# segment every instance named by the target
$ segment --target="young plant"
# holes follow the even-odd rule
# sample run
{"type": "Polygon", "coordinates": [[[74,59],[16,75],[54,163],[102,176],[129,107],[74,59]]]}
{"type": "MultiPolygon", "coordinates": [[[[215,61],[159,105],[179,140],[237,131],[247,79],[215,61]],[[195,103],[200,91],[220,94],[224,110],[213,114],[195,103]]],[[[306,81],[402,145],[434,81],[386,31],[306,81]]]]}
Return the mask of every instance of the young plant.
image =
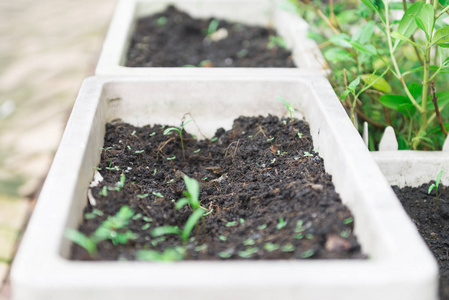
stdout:
{"type": "Polygon", "coordinates": [[[443,170],[441,170],[438,175],[435,183],[429,186],[428,193],[429,195],[434,188],[436,191],[436,207],[438,210],[438,204],[439,196],[438,191],[439,193],[439,185],[443,172],[443,170]]]}
{"type": "Polygon", "coordinates": [[[218,28],[220,21],[216,19],[212,19],[209,24],[207,31],[207,36],[210,36],[216,32],[218,28]]]}
{"type": "Polygon", "coordinates": [[[137,259],[139,260],[150,261],[169,262],[183,260],[185,256],[185,248],[183,247],[177,246],[179,247],[165,249],[163,252],[159,252],[154,250],[142,250],[137,252],[137,259]]]}
{"type": "Polygon", "coordinates": [[[295,111],[295,110],[293,106],[293,103],[288,104],[288,103],[283,97],[277,96],[278,99],[283,103],[287,110],[288,110],[291,123],[292,139],[293,141],[294,137],[294,127],[293,129],[294,119],[293,115],[295,111]]]}
{"type": "Polygon", "coordinates": [[[91,256],[97,256],[97,244],[102,241],[109,239],[113,244],[115,246],[119,244],[126,244],[131,239],[135,239],[139,236],[127,228],[132,217],[133,217],[134,213],[128,206],[123,206],[115,216],[109,216],[100,226],[95,232],[88,237],[77,230],[69,229],[65,232],[65,237],[87,250],[91,256]]]}
{"type": "Polygon", "coordinates": [[[163,226],[153,229],[151,233],[153,237],[160,236],[168,234],[175,234],[180,236],[184,244],[186,244],[194,227],[198,228],[198,222],[201,218],[203,221],[203,226],[205,231],[205,224],[204,215],[206,211],[205,209],[201,207],[199,200],[199,184],[196,180],[188,177],[185,174],[184,179],[186,185],[187,191],[184,192],[185,197],[178,200],[175,207],[178,210],[188,204],[190,205],[193,211],[187,220],[182,231],[178,226],[163,226]]]}
{"type": "Polygon", "coordinates": [[[286,49],[287,47],[286,41],[282,38],[283,37],[270,35],[269,37],[269,41],[267,45],[267,49],[270,50],[271,50],[279,48],[286,49]]]}
{"type": "Polygon", "coordinates": [[[182,133],[184,129],[185,126],[193,120],[187,120],[189,121],[185,122],[182,124],[180,129],[175,127],[171,127],[166,129],[163,134],[166,135],[170,134],[171,131],[177,131],[179,134],[179,138],[180,136],[182,150],[184,162],[185,162],[185,153],[183,139],[182,133]]]}

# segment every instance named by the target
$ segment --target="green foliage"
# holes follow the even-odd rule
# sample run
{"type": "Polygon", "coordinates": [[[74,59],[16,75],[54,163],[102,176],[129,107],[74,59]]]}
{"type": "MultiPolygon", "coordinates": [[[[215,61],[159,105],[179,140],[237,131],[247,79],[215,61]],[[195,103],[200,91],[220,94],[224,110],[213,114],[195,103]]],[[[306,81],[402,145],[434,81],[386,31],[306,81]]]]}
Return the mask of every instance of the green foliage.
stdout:
{"type": "Polygon", "coordinates": [[[142,250],[137,252],[137,260],[150,261],[169,262],[183,260],[185,256],[185,248],[183,247],[176,247],[174,248],[169,248],[165,249],[162,253],[154,250],[142,250]]]}
{"type": "Polygon", "coordinates": [[[394,127],[399,143],[400,149],[413,149],[430,150],[441,149],[447,134],[445,120],[449,119],[448,105],[446,94],[449,90],[448,82],[449,50],[449,26],[439,19],[449,11],[448,3],[433,1],[414,1],[392,2],[385,0],[362,0],[361,3],[350,1],[335,3],[331,6],[327,2],[299,1],[300,12],[313,27],[311,36],[321,44],[323,54],[332,70],[329,78],[342,103],[349,113],[354,124],[362,131],[362,121],[367,121],[370,126],[370,140],[372,145],[378,143],[385,127],[390,125],[394,127]],[[390,10],[405,10],[401,19],[395,21],[390,10]],[[348,17],[349,13],[358,15],[357,19],[348,17]]]}
{"type": "Polygon", "coordinates": [[[212,19],[209,24],[207,31],[207,34],[208,36],[211,35],[217,31],[218,27],[220,22],[216,19],[212,19]]]}
{"type": "MultiPolygon", "coordinates": [[[[126,244],[130,239],[135,239],[139,236],[130,230],[129,231],[128,226],[132,217],[133,217],[134,213],[128,206],[123,206],[115,216],[110,216],[98,227],[96,231],[89,236],[87,236],[77,230],[67,229],[65,233],[65,237],[87,250],[90,255],[96,256],[97,252],[97,244],[104,240],[110,240],[114,246],[121,244],[126,244]]],[[[101,215],[97,211],[97,215],[101,215]]]]}
{"type": "Polygon", "coordinates": [[[270,50],[274,50],[272,49],[279,48],[286,49],[287,47],[286,41],[282,38],[283,37],[270,35],[269,37],[269,41],[267,45],[267,49],[270,50]]]}

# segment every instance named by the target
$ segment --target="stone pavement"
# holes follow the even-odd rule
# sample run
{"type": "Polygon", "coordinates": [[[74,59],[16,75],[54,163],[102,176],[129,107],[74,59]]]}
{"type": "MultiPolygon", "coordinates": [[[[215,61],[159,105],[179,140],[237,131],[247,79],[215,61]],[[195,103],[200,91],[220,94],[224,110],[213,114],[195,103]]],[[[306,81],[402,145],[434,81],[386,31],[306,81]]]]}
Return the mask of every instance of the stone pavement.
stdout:
{"type": "Polygon", "coordinates": [[[112,0],[38,0],[0,0],[0,290],[0,300],[9,299],[10,294],[7,276],[20,236],[23,232],[62,135],[66,123],[80,86],[84,78],[93,75],[94,70],[116,1],[112,0]]]}

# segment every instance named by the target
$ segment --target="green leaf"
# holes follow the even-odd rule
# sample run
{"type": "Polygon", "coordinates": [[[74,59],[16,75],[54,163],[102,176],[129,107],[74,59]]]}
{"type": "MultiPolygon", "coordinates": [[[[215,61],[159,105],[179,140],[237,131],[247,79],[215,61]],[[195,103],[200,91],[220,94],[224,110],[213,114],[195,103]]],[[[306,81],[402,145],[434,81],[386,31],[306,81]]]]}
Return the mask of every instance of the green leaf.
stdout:
{"type": "Polygon", "coordinates": [[[430,194],[433,189],[436,188],[436,184],[431,184],[433,185],[430,185],[428,190],[428,194],[430,194]]]}
{"type": "Polygon", "coordinates": [[[397,31],[393,31],[391,34],[391,38],[392,37],[399,40],[405,41],[418,47],[420,47],[419,45],[414,42],[397,31]]]}
{"type": "Polygon", "coordinates": [[[351,91],[347,89],[348,90],[346,90],[341,94],[340,99],[341,100],[345,99],[351,91]]]}
{"type": "Polygon", "coordinates": [[[438,175],[437,178],[436,182],[436,186],[438,187],[443,173],[443,170],[441,170],[438,175]]]}
{"type": "MultiPolygon", "coordinates": [[[[423,2],[416,2],[411,6],[407,9],[398,25],[398,30],[397,30],[400,34],[406,38],[410,38],[411,35],[416,31],[417,27],[415,20],[415,17],[419,12],[424,4],[423,2]]],[[[395,49],[399,43],[399,40],[395,42],[395,49]]]]}
{"type": "Polygon", "coordinates": [[[443,45],[443,48],[446,43],[449,43],[449,26],[446,26],[436,31],[432,39],[432,44],[435,45],[443,45]]]}
{"type": "Polygon", "coordinates": [[[169,234],[172,234],[181,235],[182,231],[177,227],[179,226],[163,226],[155,228],[151,231],[151,235],[154,237],[161,236],[169,234]]]}
{"type": "Polygon", "coordinates": [[[162,134],[167,135],[172,131],[177,131],[178,133],[181,132],[180,129],[173,127],[169,128],[167,128],[164,132],[164,133],[162,134]]]}
{"type": "Polygon", "coordinates": [[[161,253],[157,251],[153,250],[142,250],[137,252],[137,260],[152,261],[158,261],[167,262],[183,260],[184,258],[185,253],[185,249],[182,247],[178,247],[174,248],[168,248],[164,250],[165,251],[161,253]]]}
{"type": "Polygon", "coordinates": [[[352,46],[350,42],[350,37],[347,35],[343,33],[335,35],[334,35],[330,38],[330,42],[335,45],[338,46],[345,48],[352,48],[352,46]]]}
{"type": "Polygon", "coordinates": [[[419,103],[418,99],[419,100],[422,94],[422,85],[418,83],[414,82],[410,84],[409,83],[408,88],[414,99],[416,99],[419,103]]]}
{"type": "Polygon", "coordinates": [[[365,5],[373,11],[375,11],[379,13],[380,13],[379,10],[379,9],[374,3],[369,0],[361,0],[365,5]]]}
{"type": "Polygon", "coordinates": [[[416,112],[416,108],[413,104],[409,103],[399,104],[397,110],[403,115],[409,118],[412,118],[416,112]]]}
{"type": "Polygon", "coordinates": [[[175,206],[176,209],[178,210],[185,206],[185,205],[189,203],[189,199],[187,198],[182,198],[178,200],[175,206]]]}
{"type": "Polygon", "coordinates": [[[358,77],[355,79],[349,84],[348,89],[354,91],[355,91],[355,89],[359,86],[360,82],[360,77],[358,77]]]}
{"type": "Polygon", "coordinates": [[[343,62],[354,61],[353,57],[352,59],[352,54],[347,51],[347,50],[340,48],[329,48],[324,54],[325,59],[333,63],[343,62]]]}
{"type": "Polygon", "coordinates": [[[368,85],[372,85],[373,88],[378,90],[382,92],[387,92],[385,93],[391,92],[392,88],[384,78],[377,75],[371,74],[364,74],[360,76],[363,81],[368,85]]]}
{"type": "Polygon", "coordinates": [[[430,41],[432,36],[433,29],[435,20],[435,14],[434,9],[432,5],[427,3],[423,5],[423,6],[416,15],[415,17],[415,21],[418,27],[425,32],[428,41],[430,41]]]}
{"type": "Polygon", "coordinates": [[[97,247],[95,242],[88,237],[82,233],[76,230],[71,229],[67,229],[65,232],[65,237],[77,244],[83,248],[91,255],[96,255],[97,251],[97,247]]]}
{"type": "Polygon", "coordinates": [[[351,41],[352,46],[358,50],[362,52],[373,56],[377,56],[377,52],[376,48],[372,45],[364,45],[357,41],[351,41]]]}
{"type": "Polygon", "coordinates": [[[190,196],[191,204],[194,210],[200,206],[199,199],[199,185],[198,181],[185,175],[184,178],[184,182],[185,180],[186,187],[190,196]]]}
{"type": "Polygon", "coordinates": [[[369,21],[361,26],[354,34],[351,39],[352,43],[354,41],[360,42],[358,43],[364,44],[368,42],[371,38],[374,33],[375,22],[373,21],[369,21]]]}
{"type": "Polygon", "coordinates": [[[122,207],[121,208],[117,214],[116,215],[117,218],[124,221],[128,220],[134,215],[134,211],[131,210],[129,206],[126,205],[122,207]]]}
{"type": "Polygon", "coordinates": [[[184,242],[186,242],[189,238],[191,232],[193,228],[197,223],[200,218],[202,217],[205,212],[205,210],[201,208],[196,210],[189,216],[189,217],[187,221],[181,234],[181,237],[184,242]]]}
{"type": "Polygon", "coordinates": [[[400,105],[409,103],[409,99],[405,96],[401,95],[382,95],[379,100],[381,104],[388,108],[392,109],[397,110],[400,105]]]}
{"type": "MultiPolygon", "coordinates": [[[[446,106],[449,102],[449,91],[445,91],[447,92],[441,92],[436,94],[437,96],[437,102],[440,109],[442,108],[440,107],[446,106]]],[[[434,110],[434,105],[433,101],[428,101],[427,105],[427,109],[430,110],[434,110]]]]}

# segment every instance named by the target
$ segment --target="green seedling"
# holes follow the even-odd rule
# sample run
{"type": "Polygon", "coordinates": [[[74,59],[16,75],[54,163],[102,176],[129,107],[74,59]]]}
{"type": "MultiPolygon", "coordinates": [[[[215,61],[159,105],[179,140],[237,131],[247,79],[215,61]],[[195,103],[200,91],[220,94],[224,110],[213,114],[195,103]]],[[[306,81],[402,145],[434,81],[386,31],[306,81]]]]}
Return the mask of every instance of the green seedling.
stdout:
{"type": "Polygon", "coordinates": [[[305,151],[304,153],[304,157],[305,155],[308,159],[309,164],[310,162],[310,157],[313,157],[313,154],[310,153],[305,151]]]}
{"type": "Polygon", "coordinates": [[[159,27],[160,27],[164,26],[167,22],[168,21],[167,17],[163,16],[159,17],[156,21],[156,25],[159,27]]]}
{"type": "Polygon", "coordinates": [[[254,254],[258,252],[259,248],[255,247],[249,247],[244,251],[242,251],[238,252],[238,255],[243,258],[249,258],[254,254]]]}
{"type": "Polygon", "coordinates": [[[97,216],[103,216],[103,212],[97,209],[93,209],[91,213],[86,213],[84,217],[86,219],[92,219],[96,217],[97,216]]]}
{"type": "Polygon", "coordinates": [[[271,252],[276,250],[280,248],[280,245],[269,242],[270,243],[265,243],[263,247],[266,251],[271,252]]]}
{"type": "Polygon", "coordinates": [[[65,232],[65,237],[87,250],[90,255],[95,256],[97,255],[97,244],[104,240],[110,240],[114,246],[121,244],[125,244],[132,239],[136,239],[138,235],[129,230],[128,227],[130,220],[133,217],[134,213],[128,206],[123,206],[115,216],[109,216],[100,226],[95,232],[88,237],[77,230],[69,229],[65,232]]]}
{"type": "Polygon", "coordinates": [[[286,49],[287,47],[287,45],[285,41],[282,37],[278,36],[274,36],[272,35],[270,36],[269,37],[269,41],[267,45],[267,49],[270,50],[271,50],[279,48],[286,49]]]}
{"type": "Polygon", "coordinates": [[[166,129],[163,134],[166,135],[167,135],[172,131],[176,131],[180,134],[179,135],[181,142],[183,157],[185,163],[185,153],[183,140],[182,133],[184,129],[185,126],[193,120],[187,120],[189,121],[185,122],[182,124],[180,129],[175,127],[171,127],[166,129]]]}
{"type": "Polygon", "coordinates": [[[207,31],[207,35],[209,36],[216,32],[218,28],[220,22],[216,19],[212,19],[209,24],[207,31]]]}
{"type": "Polygon", "coordinates": [[[177,246],[179,247],[165,249],[163,253],[153,250],[142,250],[137,252],[137,259],[139,260],[148,261],[169,262],[183,260],[185,256],[185,248],[183,247],[177,246]]]}
{"type": "Polygon", "coordinates": [[[142,199],[146,198],[150,195],[148,193],[144,193],[146,194],[140,194],[136,196],[140,199],[142,199]]]}
{"type": "Polygon", "coordinates": [[[294,137],[294,127],[293,129],[294,119],[293,115],[295,111],[295,110],[293,106],[293,103],[288,104],[288,103],[283,97],[277,96],[278,99],[283,103],[287,110],[288,110],[291,123],[292,139],[293,141],[294,137]]]}
{"type": "Polygon", "coordinates": [[[443,172],[443,170],[441,170],[438,175],[435,183],[429,186],[428,193],[429,195],[434,188],[436,191],[436,208],[438,209],[439,191],[439,185],[443,172]]]}
{"type": "Polygon", "coordinates": [[[281,217],[279,220],[279,221],[276,227],[278,231],[279,230],[283,228],[287,225],[287,222],[281,217]]]}

